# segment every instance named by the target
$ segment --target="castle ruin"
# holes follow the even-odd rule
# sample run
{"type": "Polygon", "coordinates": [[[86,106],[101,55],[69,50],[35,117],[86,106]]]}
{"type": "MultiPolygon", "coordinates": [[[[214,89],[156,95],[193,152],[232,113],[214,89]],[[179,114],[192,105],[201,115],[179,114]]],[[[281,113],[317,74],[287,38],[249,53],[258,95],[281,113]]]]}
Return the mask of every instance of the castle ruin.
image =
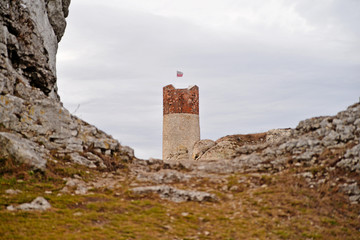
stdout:
{"type": "Polygon", "coordinates": [[[200,140],[199,108],[199,88],[196,86],[190,86],[189,88],[181,89],[177,89],[172,85],[168,85],[163,88],[163,147],[162,156],[164,161],[190,160],[192,155],[192,150],[195,143],[200,140]]]}

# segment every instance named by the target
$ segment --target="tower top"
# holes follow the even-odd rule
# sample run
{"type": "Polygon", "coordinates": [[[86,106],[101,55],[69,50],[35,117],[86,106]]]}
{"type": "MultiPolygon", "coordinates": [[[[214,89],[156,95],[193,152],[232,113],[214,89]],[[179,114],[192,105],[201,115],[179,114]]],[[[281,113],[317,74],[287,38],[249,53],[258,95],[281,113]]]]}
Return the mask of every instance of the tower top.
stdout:
{"type": "Polygon", "coordinates": [[[182,113],[194,114],[199,115],[199,90],[198,86],[191,86],[187,88],[181,89],[176,89],[173,85],[169,84],[163,88],[163,114],[182,113]]]}

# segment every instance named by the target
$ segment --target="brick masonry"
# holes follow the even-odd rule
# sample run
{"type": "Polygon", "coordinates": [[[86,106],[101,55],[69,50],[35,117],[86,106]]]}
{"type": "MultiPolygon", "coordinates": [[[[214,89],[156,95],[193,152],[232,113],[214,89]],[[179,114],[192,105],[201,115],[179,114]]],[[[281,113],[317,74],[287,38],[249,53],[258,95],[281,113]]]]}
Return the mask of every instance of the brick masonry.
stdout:
{"type": "Polygon", "coordinates": [[[172,85],[168,85],[163,88],[163,115],[174,113],[184,113],[195,114],[199,115],[199,88],[196,86],[192,86],[191,88],[183,89],[175,89],[172,85]]]}

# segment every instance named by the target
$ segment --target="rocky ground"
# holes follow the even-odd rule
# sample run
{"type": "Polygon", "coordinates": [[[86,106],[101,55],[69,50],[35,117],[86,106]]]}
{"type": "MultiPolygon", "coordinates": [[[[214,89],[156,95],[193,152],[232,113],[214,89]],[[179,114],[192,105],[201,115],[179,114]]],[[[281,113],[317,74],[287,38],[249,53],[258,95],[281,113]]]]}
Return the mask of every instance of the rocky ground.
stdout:
{"type": "Polygon", "coordinates": [[[334,116],[313,118],[300,122],[296,129],[281,129],[255,134],[225,136],[217,141],[203,140],[195,144],[192,159],[183,161],[180,153],[165,161],[157,159],[142,160],[134,157],[134,151],[95,127],[72,115],[63,106],[57,93],[56,80],[56,55],[58,43],[64,33],[70,0],[1,0],[0,6],[0,239],[360,239],[360,143],[360,104],[355,104],[334,116]]]}
{"type": "Polygon", "coordinates": [[[355,104],[335,116],[313,118],[300,122],[296,129],[271,130],[265,133],[227,136],[216,141],[202,140],[205,144],[197,143],[196,161],[170,164],[158,159],[123,161],[120,168],[113,170],[97,168],[91,168],[74,163],[70,158],[48,161],[45,171],[34,171],[26,165],[19,165],[13,160],[3,158],[1,164],[0,215],[2,219],[0,233],[7,239],[31,239],[34,233],[37,239],[59,238],[66,239],[207,239],[360,239],[359,142],[359,124],[360,104],[355,104]],[[42,223],[46,219],[52,219],[50,223],[42,223]]]}
{"type": "Polygon", "coordinates": [[[265,133],[226,136],[216,141],[208,140],[202,140],[195,144],[193,152],[193,161],[188,161],[178,164],[189,171],[185,177],[174,173],[164,172],[149,174],[138,173],[141,179],[147,178],[151,181],[155,181],[161,177],[165,179],[171,178],[188,180],[191,176],[201,177],[210,174],[226,174],[259,172],[269,174],[274,174],[291,169],[297,171],[295,175],[304,177],[311,188],[324,184],[340,188],[349,195],[349,201],[353,204],[359,204],[360,200],[359,182],[360,164],[360,146],[359,142],[360,130],[360,104],[358,103],[332,117],[318,117],[301,121],[295,129],[283,129],[271,130],[265,133]]]}

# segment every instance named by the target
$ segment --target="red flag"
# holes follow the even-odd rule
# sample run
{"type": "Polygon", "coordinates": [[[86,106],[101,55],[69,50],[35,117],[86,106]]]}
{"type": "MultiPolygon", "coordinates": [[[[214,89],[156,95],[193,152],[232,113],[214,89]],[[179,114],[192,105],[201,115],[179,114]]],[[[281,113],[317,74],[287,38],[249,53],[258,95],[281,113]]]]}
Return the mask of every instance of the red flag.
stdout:
{"type": "Polygon", "coordinates": [[[177,77],[183,77],[183,72],[179,71],[177,71],[177,77]]]}

